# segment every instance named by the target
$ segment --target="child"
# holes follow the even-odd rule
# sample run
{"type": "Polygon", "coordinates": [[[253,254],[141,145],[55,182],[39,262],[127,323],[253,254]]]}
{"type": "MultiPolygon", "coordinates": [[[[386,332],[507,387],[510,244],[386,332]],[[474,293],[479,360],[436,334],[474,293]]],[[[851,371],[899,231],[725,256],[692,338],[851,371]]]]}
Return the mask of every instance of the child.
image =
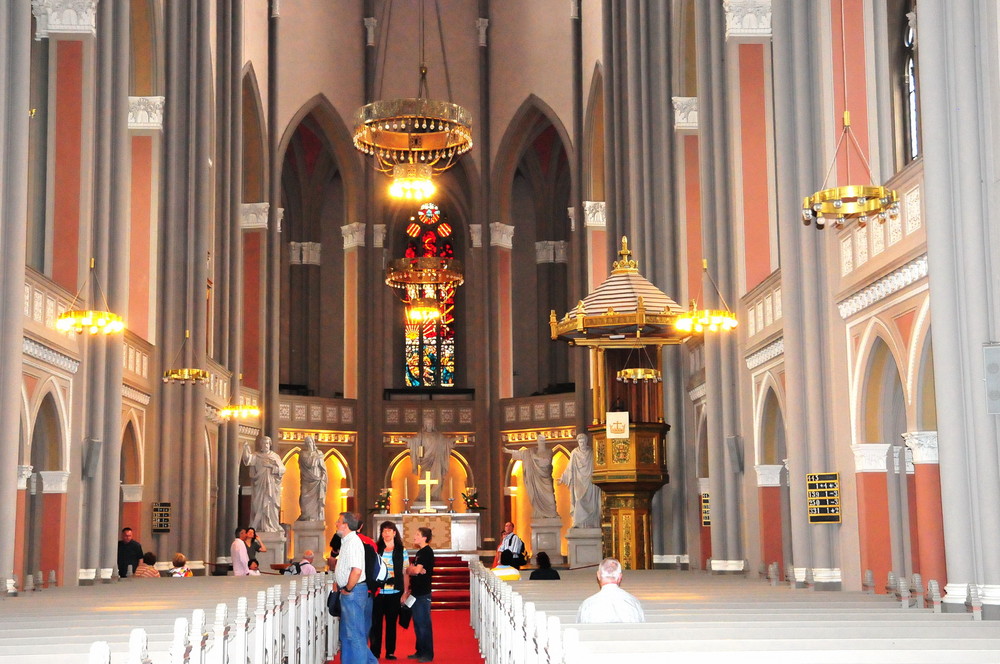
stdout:
{"type": "Polygon", "coordinates": [[[258,576],[262,574],[259,570],[259,562],[255,559],[250,559],[248,563],[249,575],[254,576],[258,576]]]}
{"type": "Polygon", "coordinates": [[[186,566],[186,557],[180,553],[176,553],[172,561],[173,567],[170,571],[170,575],[173,577],[189,577],[193,576],[193,572],[186,566]]]}

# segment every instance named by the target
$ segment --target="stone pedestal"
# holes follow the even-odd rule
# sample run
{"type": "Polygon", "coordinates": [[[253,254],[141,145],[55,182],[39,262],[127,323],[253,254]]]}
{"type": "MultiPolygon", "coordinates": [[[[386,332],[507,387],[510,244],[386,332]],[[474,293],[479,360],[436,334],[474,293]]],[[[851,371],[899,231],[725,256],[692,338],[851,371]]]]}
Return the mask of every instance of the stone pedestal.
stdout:
{"type": "Polygon", "coordinates": [[[568,547],[568,555],[569,567],[573,569],[600,564],[602,560],[602,530],[598,528],[583,528],[573,527],[568,532],[566,536],[568,547]]]}
{"type": "MultiPolygon", "coordinates": [[[[314,520],[297,520],[292,525],[291,529],[293,536],[293,550],[295,559],[299,559],[305,550],[311,550],[315,553],[314,560],[318,568],[322,566],[328,544],[325,540],[325,522],[314,520]]],[[[267,544],[269,551],[271,545],[267,544]]]]}
{"type": "Polygon", "coordinates": [[[260,569],[266,571],[270,571],[270,565],[286,563],[287,561],[285,552],[287,540],[284,531],[277,532],[257,532],[257,535],[267,549],[267,551],[258,553],[258,561],[260,569]]]}
{"type": "Polygon", "coordinates": [[[558,518],[544,518],[533,520],[531,524],[530,552],[533,557],[539,552],[544,551],[548,554],[553,564],[562,564],[565,560],[561,553],[561,536],[562,520],[558,518]]]}

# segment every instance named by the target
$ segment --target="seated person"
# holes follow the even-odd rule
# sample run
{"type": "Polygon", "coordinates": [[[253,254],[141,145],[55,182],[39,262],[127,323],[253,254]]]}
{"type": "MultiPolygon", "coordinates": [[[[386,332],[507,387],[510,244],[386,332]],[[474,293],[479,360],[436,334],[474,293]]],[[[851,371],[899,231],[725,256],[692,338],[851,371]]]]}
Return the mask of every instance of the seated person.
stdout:
{"type": "Polygon", "coordinates": [[[509,566],[518,569],[526,562],[525,547],[523,540],[514,532],[514,524],[511,522],[506,522],[500,538],[500,544],[497,549],[497,553],[494,562],[494,568],[498,565],[509,566]]]}
{"type": "Polygon", "coordinates": [[[613,558],[605,558],[598,567],[597,578],[601,588],[598,592],[584,600],[578,611],[577,622],[582,623],[645,623],[644,613],[641,604],[634,596],[620,588],[623,574],[620,562],[613,558]]]}
{"type": "Polygon", "coordinates": [[[491,569],[492,573],[501,580],[510,581],[520,580],[521,577],[519,569],[506,565],[497,565],[491,569]]]}
{"type": "Polygon", "coordinates": [[[172,561],[173,567],[169,572],[171,577],[192,577],[193,573],[186,565],[186,558],[183,554],[178,552],[174,556],[172,561]]]}
{"type": "Polygon", "coordinates": [[[314,554],[313,550],[305,550],[299,564],[299,575],[313,575],[317,574],[317,570],[313,564],[314,554]]]}
{"type": "Polygon", "coordinates": [[[536,554],[536,561],[538,568],[530,573],[529,580],[560,580],[559,572],[552,568],[550,559],[547,553],[543,551],[536,554]]]}
{"type": "Polygon", "coordinates": [[[133,574],[133,576],[140,578],[147,577],[147,578],[158,577],[161,575],[155,567],[157,560],[156,555],[152,552],[147,551],[139,562],[133,574]]]}
{"type": "Polygon", "coordinates": [[[259,563],[256,559],[250,559],[248,563],[249,575],[254,576],[260,576],[259,563]]]}

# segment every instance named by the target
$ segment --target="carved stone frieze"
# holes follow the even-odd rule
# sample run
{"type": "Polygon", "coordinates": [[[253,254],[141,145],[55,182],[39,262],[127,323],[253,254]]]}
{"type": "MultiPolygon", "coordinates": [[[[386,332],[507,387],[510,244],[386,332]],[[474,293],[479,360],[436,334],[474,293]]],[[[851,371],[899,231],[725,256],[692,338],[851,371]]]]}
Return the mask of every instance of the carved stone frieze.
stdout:
{"type": "Polygon", "coordinates": [[[165,96],[129,96],[128,125],[129,130],[151,130],[162,131],[163,123],[165,103],[165,96]]]}
{"type": "Polygon", "coordinates": [[[846,319],[915,283],[928,276],[928,265],[927,254],[920,256],[865,288],[838,303],[838,309],[842,318],[846,319]]]}
{"type": "Polygon", "coordinates": [[[35,39],[40,40],[55,34],[78,34],[96,36],[96,14],[97,0],[31,0],[32,12],[36,20],[36,32],[35,39]]]}
{"type": "Polygon", "coordinates": [[[726,40],[734,39],[742,41],[759,41],[771,38],[771,0],[724,0],[724,8],[726,19],[726,40]]]}
{"type": "Polygon", "coordinates": [[[674,130],[680,133],[696,133],[698,130],[698,97],[673,97],[672,102],[674,113],[674,130]]]}
{"type": "Polygon", "coordinates": [[[502,222],[494,222],[490,224],[490,245],[507,249],[511,249],[513,240],[514,230],[514,226],[501,223],[502,222]]]}
{"type": "Polygon", "coordinates": [[[906,446],[913,452],[913,463],[917,465],[927,464],[931,464],[935,465],[939,463],[938,444],[938,435],[937,431],[914,431],[901,434],[906,446]]]}

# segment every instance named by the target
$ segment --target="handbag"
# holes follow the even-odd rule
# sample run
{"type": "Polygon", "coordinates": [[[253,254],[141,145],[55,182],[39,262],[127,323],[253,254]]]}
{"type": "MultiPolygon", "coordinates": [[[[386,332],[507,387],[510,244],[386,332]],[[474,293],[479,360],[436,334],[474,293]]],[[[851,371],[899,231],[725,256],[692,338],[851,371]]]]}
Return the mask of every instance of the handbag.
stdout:
{"type": "Polygon", "coordinates": [[[327,609],[331,616],[339,617],[341,612],[340,595],[339,590],[331,590],[327,599],[327,609]]]}
{"type": "Polygon", "coordinates": [[[412,611],[410,607],[404,604],[401,604],[398,616],[398,623],[401,628],[405,629],[409,628],[412,618],[412,611]]]}

